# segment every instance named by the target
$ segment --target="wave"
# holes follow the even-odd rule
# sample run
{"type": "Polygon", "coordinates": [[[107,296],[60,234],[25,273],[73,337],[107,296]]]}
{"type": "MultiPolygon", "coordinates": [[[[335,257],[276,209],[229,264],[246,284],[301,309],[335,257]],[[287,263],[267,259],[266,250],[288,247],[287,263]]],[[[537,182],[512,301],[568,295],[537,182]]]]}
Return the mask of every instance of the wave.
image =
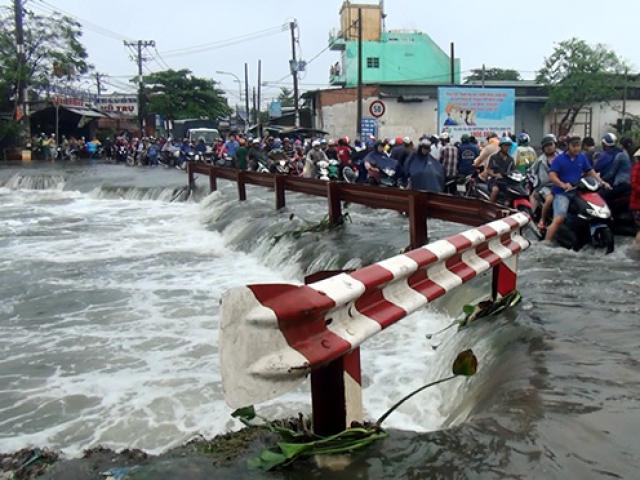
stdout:
{"type": "Polygon", "coordinates": [[[66,180],[64,176],[60,175],[32,174],[25,174],[17,173],[0,185],[0,186],[12,190],[47,190],[62,191],[66,184],[66,180]]]}

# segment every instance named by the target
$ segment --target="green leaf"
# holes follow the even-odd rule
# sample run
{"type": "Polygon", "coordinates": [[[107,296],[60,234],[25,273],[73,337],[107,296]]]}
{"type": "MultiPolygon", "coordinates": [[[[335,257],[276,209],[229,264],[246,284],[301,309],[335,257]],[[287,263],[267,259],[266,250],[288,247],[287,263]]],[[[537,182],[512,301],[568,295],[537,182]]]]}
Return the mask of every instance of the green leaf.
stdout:
{"type": "Polygon", "coordinates": [[[249,421],[253,420],[256,416],[255,407],[252,405],[240,408],[231,413],[231,416],[240,420],[244,420],[249,421]]]}
{"type": "Polygon", "coordinates": [[[278,446],[287,459],[292,459],[300,455],[314,447],[315,442],[305,443],[288,443],[282,442],[277,444],[278,446]]]}
{"type": "Polygon", "coordinates": [[[476,357],[471,349],[459,353],[453,364],[452,370],[454,375],[473,376],[477,372],[478,362],[476,357]]]}
{"type": "Polygon", "coordinates": [[[467,316],[471,315],[475,310],[476,307],[472,305],[465,305],[463,308],[463,313],[467,316]]]}
{"type": "Polygon", "coordinates": [[[259,456],[248,460],[247,463],[249,468],[262,470],[264,471],[268,471],[279,466],[286,464],[289,460],[286,456],[281,453],[275,452],[268,449],[264,449],[259,456]]]}

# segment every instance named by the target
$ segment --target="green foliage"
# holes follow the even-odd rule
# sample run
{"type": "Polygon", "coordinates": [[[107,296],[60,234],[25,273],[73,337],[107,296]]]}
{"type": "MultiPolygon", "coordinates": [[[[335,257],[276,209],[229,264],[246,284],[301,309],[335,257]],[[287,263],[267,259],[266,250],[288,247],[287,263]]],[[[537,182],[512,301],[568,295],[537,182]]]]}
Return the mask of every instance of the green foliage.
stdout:
{"type": "MultiPolygon", "coordinates": [[[[302,237],[303,234],[308,233],[318,233],[326,231],[330,231],[342,227],[347,220],[351,224],[351,218],[348,212],[345,212],[342,216],[341,220],[338,225],[332,225],[328,215],[326,215],[317,223],[312,223],[304,220],[306,226],[302,226],[294,230],[288,231],[278,234],[272,236],[272,241],[275,246],[283,237],[290,237],[297,240],[302,237]]],[[[293,215],[289,217],[290,222],[294,217],[293,215]]]]}
{"type": "Polygon", "coordinates": [[[460,353],[455,360],[452,367],[452,371],[453,375],[460,376],[473,376],[477,372],[478,362],[476,357],[471,349],[469,349],[460,353]]]}
{"type": "MultiPolygon", "coordinates": [[[[522,79],[518,70],[498,68],[485,69],[484,78],[487,81],[518,81],[522,79]]],[[[482,81],[483,77],[483,73],[481,68],[471,70],[472,73],[466,77],[465,81],[468,83],[475,81],[482,81]]]]}
{"type": "Polygon", "coordinates": [[[277,98],[280,102],[282,107],[294,107],[294,102],[293,91],[286,87],[281,87],[280,92],[277,98]]]}
{"type": "Polygon", "coordinates": [[[497,315],[505,310],[514,306],[521,302],[522,296],[517,290],[496,301],[491,300],[487,300],[480,302],[476,305],[465,305],[463,308],[464,318],[456,323],[463,327],[476,320],[482,318],[497,315]]]}
{"type": "Polygon", "coordinates": [[[159,114],[170,120],[193,118],[204,118],[215,119],[228,115],[231,111],[224,96],[222,91],[216,88],[216,83],[212,80],[193,76],[189,69],[171,70],[156,72],[144,77],[148,102],[147,108],[149,113],[159,114]]]}
{"type": "Polygon", "coordinates": [[[253,406],[241,408],[233,412],[232,416],[238,419],[248,426],[254,426],[251,422],[255,417],[267,422],[264,426],[274,433],[279,434],[284,441],[278,442],[276,448],[263,450],[259,456],[248,461],[248,467],[265,471],[286,466],[301,458],[316,455],[329,455],[353,452],[362,449],[379,440],[386,438],[388,434],[380,427],[387,417],[405,402],[420,392],[428,388],[454,379],[459,376],[471,376],[476,373],[478,364],[477,359],[471,350],[466,350],[457,356],[452,367],[453,375],[430,383],[419,388],[410,393],[397,402],[381,416],[375,424],[353,426],[335,435],[324,437],[316,435],[310,431],[302,416],[298,421],[287,426],[281,421],[270,422],[256,414],[253,406]]]}
{"type": "Polygon", "coordinates": [[[24,36],[25,66],[23,70],[19,68],[15,37],[14,13],[12,8],[4,7],[0,14],[0,69],[5,86],[1,92],[2,96],[0,109],[7,110],[16,94],[17,86],[26,81],[32,91],[45,91],[58,80],[69,81],[77,80],[80,75],[88,72],[92,67],[87,61],[88,55],[80,40],[82,34],[80,24],[69,17],[56,12],[44,17],[28,9],[24,10],[23,22],[24,26],[24,36]]]}
{"type": "Polygon", "coordinates": [[[544,64],[538,73],[537,80],[540,84],[549,87],[549,96],[546,106],[547,110],[556,108],[566,110],[565,114],[560,123],[560,135],[570,132],[580,110],[591,103],[610,100],[616,96],[616,90],[620,85],[620,76],[626,68],[624,63],[615,52],[600,43],[592,46],[581,40],[573,38],[559,43],[551,55],[545,59],[544,64]]]}

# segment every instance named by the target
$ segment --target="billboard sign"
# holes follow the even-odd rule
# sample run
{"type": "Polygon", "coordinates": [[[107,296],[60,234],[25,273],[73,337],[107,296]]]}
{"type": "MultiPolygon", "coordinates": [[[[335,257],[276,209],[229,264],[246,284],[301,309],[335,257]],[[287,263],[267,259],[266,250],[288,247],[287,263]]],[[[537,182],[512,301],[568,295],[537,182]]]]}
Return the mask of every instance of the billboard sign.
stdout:
{"type": "Polygon", "coordinates": [[[108,113],[115,113],[124,116],[136,117],[138,114],[138,100],[136,95],[116,95],[111,94],[102,96],[98,99],[96,99],[97,108],[108,113]]]}
{"type": "Polygon", "coordinates": [[[484,139],[491,131],[501,135],[505,132],[514,132],[515,126],[515,90],[507,88],[453,87],[439,87],[438,92],[438,126],[440,132],[448,132],[454,141],[458,141],[463,134],[472,135],[479,139],[484,139]]]}

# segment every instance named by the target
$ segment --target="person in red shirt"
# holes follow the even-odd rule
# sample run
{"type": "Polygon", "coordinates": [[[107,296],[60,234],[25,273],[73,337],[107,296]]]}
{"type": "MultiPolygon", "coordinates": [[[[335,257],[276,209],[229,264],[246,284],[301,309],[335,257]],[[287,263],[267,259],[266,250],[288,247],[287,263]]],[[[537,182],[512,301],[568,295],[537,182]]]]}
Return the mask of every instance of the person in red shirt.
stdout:
{"type": "Polygon", "coordinates": [[[634,164],[631,173],[631,191],[629,207],[635,221],[637,229],[634,246],[636,249],[640,250],[640,149],[634,153],[634,164]]]}

